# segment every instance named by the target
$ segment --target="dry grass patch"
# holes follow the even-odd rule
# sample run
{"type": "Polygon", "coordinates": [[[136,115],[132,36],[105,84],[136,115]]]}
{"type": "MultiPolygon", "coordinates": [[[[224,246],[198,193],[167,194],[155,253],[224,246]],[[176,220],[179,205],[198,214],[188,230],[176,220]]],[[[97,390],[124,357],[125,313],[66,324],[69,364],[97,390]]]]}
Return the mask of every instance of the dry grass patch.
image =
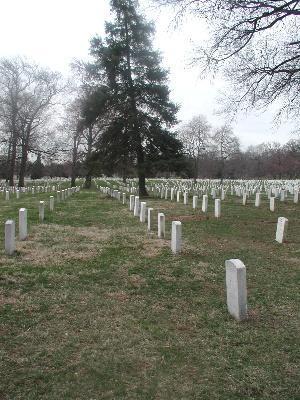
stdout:
{"type": "Polygon", "coordinates": [[[169,221],[179,221],[183,222],[188,221],[198,221],[209,220],[209,216],[207,215],[168,215],[170,216],[166,216],[166,220],[169,221]]]}
{"type": "Polygon", "coordinates": [[[141,256],[149,258],[153,258],[161,254],[162,250],[166,248],[170,248],[170,241],[162,239],[146,238],[144,238],[142,242],[142,247],[141,256]]]}
{"type": "Polygon", "coordinates": [[[32,227],[31,232],[26,241],[17,243],[17,251],[20,257],[8,257],[4,255],[0,258],[0,265],[13,265],[27,263],[37,266],[52,265],[61,265],[68,261],[84,261],[94,258],[101,250],[104,244],[108,241],[111,236],[111,231],[107,230],[102,230],[96,227],[76,227],[52,224],[43,224],[32,227]]]}

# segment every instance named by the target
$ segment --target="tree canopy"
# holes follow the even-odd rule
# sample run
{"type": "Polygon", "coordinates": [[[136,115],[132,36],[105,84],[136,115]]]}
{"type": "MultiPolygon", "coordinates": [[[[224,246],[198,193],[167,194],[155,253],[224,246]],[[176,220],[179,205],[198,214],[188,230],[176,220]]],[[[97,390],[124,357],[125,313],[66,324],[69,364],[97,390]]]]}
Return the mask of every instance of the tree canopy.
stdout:
{"type": "Polygon", "coordinates": [[[172,159],[180,158],[181,144],[169,130],[176,122],[176,115],[178,107],[169,100],[169,90],[167,84],[168,72],[160,66],[161,60],[159,53],[152,48],[152,42],[154,31],[153,25],[149,23],[137,11],[137,1],[131,0],[111,0],[111,9],[114,21],[106,23],[105,38],[94,37],[91,42],[91,54],[94,58],[95,62],[89,66],[90,73],[94,82],[108,87],[110,95],[107,105],[110,115],[109,122],[103,131],[99,141],[99,154],[113,164],[121,161],[125,171],[127,166],[133,163],[136,165],[139,181],[139,190],[141,195],[146,195],[145,180],[146,173],[153,164],[169,158],[172,154],[172,159]]]}
{"type": "Polygon", "coordinates": [[[278,107],[279,114],[299,119],[300,93],[299,89],[300,75],[300,31],[299,26],[300,2],[295,0],[269,0],[265,1],[253,0],[154,0],[156,3],[174,5],[179,16],[189,12],[206,20],[210,31],[210,40],[205,44],[201,44],[196,50],[195,61],[201,65],[203,71],[214,73],[220,71],[229,79],[233,89],[229,100],[230,110],[251,106],[259,108],[274,104],[278,107]]]}

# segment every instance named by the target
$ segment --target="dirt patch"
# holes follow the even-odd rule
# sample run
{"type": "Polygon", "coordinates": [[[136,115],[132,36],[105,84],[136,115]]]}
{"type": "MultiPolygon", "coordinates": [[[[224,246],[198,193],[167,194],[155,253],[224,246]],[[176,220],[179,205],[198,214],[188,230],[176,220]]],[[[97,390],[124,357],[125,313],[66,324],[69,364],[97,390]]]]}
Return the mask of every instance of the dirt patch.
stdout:
{"type": "Polygon", "coordinates": [[[162,239],[152,239],[148,238],[150,239],[144,239],[142,243],[142,248],[141,255],[144,257],[153,258],[159,255],[164,248],[170,247],[170,242],[166,240],[162,239]]]}
{"type": "Polygon", "coordinates": [[[106,241],[110,238],[111,234],[109,230],[101,230],[95,227],[76,227],[52,224],[44,224],[35,226],[31,229],[31,233],[27,240],[22,242],[17,242],[17,247],[18,257],[10,258],[4,256],[0,258],[0,265],[21,264],[25,262],[38,266],[51,265],[60,265],[65,262],[75,260],[82,261],[90,259],[97,255],[106,241]]]}
{"type": "Polygon", "coordinates": [[[205,215],[169,215],[171,216],[166,216],[166,220],[171,221],[182,221],[198,221],[209,220],[209,216],[205,215]]]}
{"type": "Polygon", "coordinates": [[[129,300],[129,295],[123,291],[118,291],[120,292],[113,292],[107,293],[107,297],[111,298],[112,299],[116,300],[120,302],[125,302],[129,300]]]}
{"type": "Polygon", "coordinates": [[[290,257],[286,258],[286,261],[291,262],[293,264],[300,265],[300,258],[297,258],[290,257]]]}
{"type": "Polygon", "coordinates": [[[141,288],[140,287],[145,285],[146,281],[147,280],[143,277],[137,274],[133,274],[133,275],[128,276],[127,280],[130,286],[137,288],[141,288]]]}
{"type": "Polygon", "coordinates": [[[15,297],[5,296],[0,293],[0,306],[9,305],[13,305],[17,303],[17,299],[15,297]]]}
{"type": "Polygon", "coordinates": [[[192,268],[191,267],[191,272],[193,275],[195,280],[203,280],[207,278],[207,268],[209,265],[209,264],[204,262],[200,262],[198,265],[192,268]]]}

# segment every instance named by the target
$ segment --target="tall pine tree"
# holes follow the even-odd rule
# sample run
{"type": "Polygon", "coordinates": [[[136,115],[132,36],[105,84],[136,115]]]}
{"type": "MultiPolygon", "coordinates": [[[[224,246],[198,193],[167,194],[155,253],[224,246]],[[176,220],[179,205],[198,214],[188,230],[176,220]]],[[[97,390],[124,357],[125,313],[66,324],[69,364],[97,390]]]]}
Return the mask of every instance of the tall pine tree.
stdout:
{"type": "Polygon", "coordinates": [[[108,107],[110,111],[109,125],[104,130],[99,143],[100,152],[109,154],[112,162],[122,158],[123,165],[133,160],[136,166],[139,180],[139,194],[143,196],[147,195],[145,184],[146,172],[151,165],[164,159],[172,158],[172,162],[176,159],[181,157],[181,144],[169,130],[176,122],[177,106],[169,100],[169,90],[167,85],[168,73],[160,65],[161,59],[159,53],[152,48],[152,42],[154,31],[153,25],[149,23],[137,12],[138,4],[137,0],[111,0],[111,10],[114,18],[112,22],[106,23],[105,30],[106,34],[104,40],[97,36],[91,40],[91,55],[95,58],[95,62],[89,67],[94,78],[109,88],[110,96],[108,107]]]}

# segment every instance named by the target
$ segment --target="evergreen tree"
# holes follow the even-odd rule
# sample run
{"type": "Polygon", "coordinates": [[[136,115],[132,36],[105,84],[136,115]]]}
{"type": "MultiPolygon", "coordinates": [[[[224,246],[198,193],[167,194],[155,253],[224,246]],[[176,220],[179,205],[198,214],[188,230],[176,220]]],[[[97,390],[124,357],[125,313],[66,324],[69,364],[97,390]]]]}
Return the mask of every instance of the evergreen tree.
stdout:
{"type": "Polygon", "coordinates": [[[39,179],[43,177],[44,171],[44,166],[42,163],[41,158],[41,154],[39,153],[38,152],[37,159],[32,165],[31,178],[32,179],[39,179]]]}
{"type": "Polygon", "coordinates": [[[90,66],[91,75],[109,88],[110,98],[108,103],[110,118],[107,128],[103,130],[99,144],[100,153],[110,159],[112,163],[121,162],[125,169],[133,160],[136,166],[139,182],[139,194],[143,196],[147,195],[145,184],[146,171],[152,163],[163,159],[167,159],[171,156],[173,160],[181,157],[181,144],[169,130],[176,122],[177,106],[169,100],[169,90],[167,84],[168,73],[160,65],[161,59],[159,53],[152,49],[152,40],[155,28],[137,13],[138,2],[134,0],[111,0],[111,10],[114,17],[114,21],[106,24],[106,35],[104,39],[96,37],[91,40],[91,54],[95,59],[95,63],[90,66]]]}

